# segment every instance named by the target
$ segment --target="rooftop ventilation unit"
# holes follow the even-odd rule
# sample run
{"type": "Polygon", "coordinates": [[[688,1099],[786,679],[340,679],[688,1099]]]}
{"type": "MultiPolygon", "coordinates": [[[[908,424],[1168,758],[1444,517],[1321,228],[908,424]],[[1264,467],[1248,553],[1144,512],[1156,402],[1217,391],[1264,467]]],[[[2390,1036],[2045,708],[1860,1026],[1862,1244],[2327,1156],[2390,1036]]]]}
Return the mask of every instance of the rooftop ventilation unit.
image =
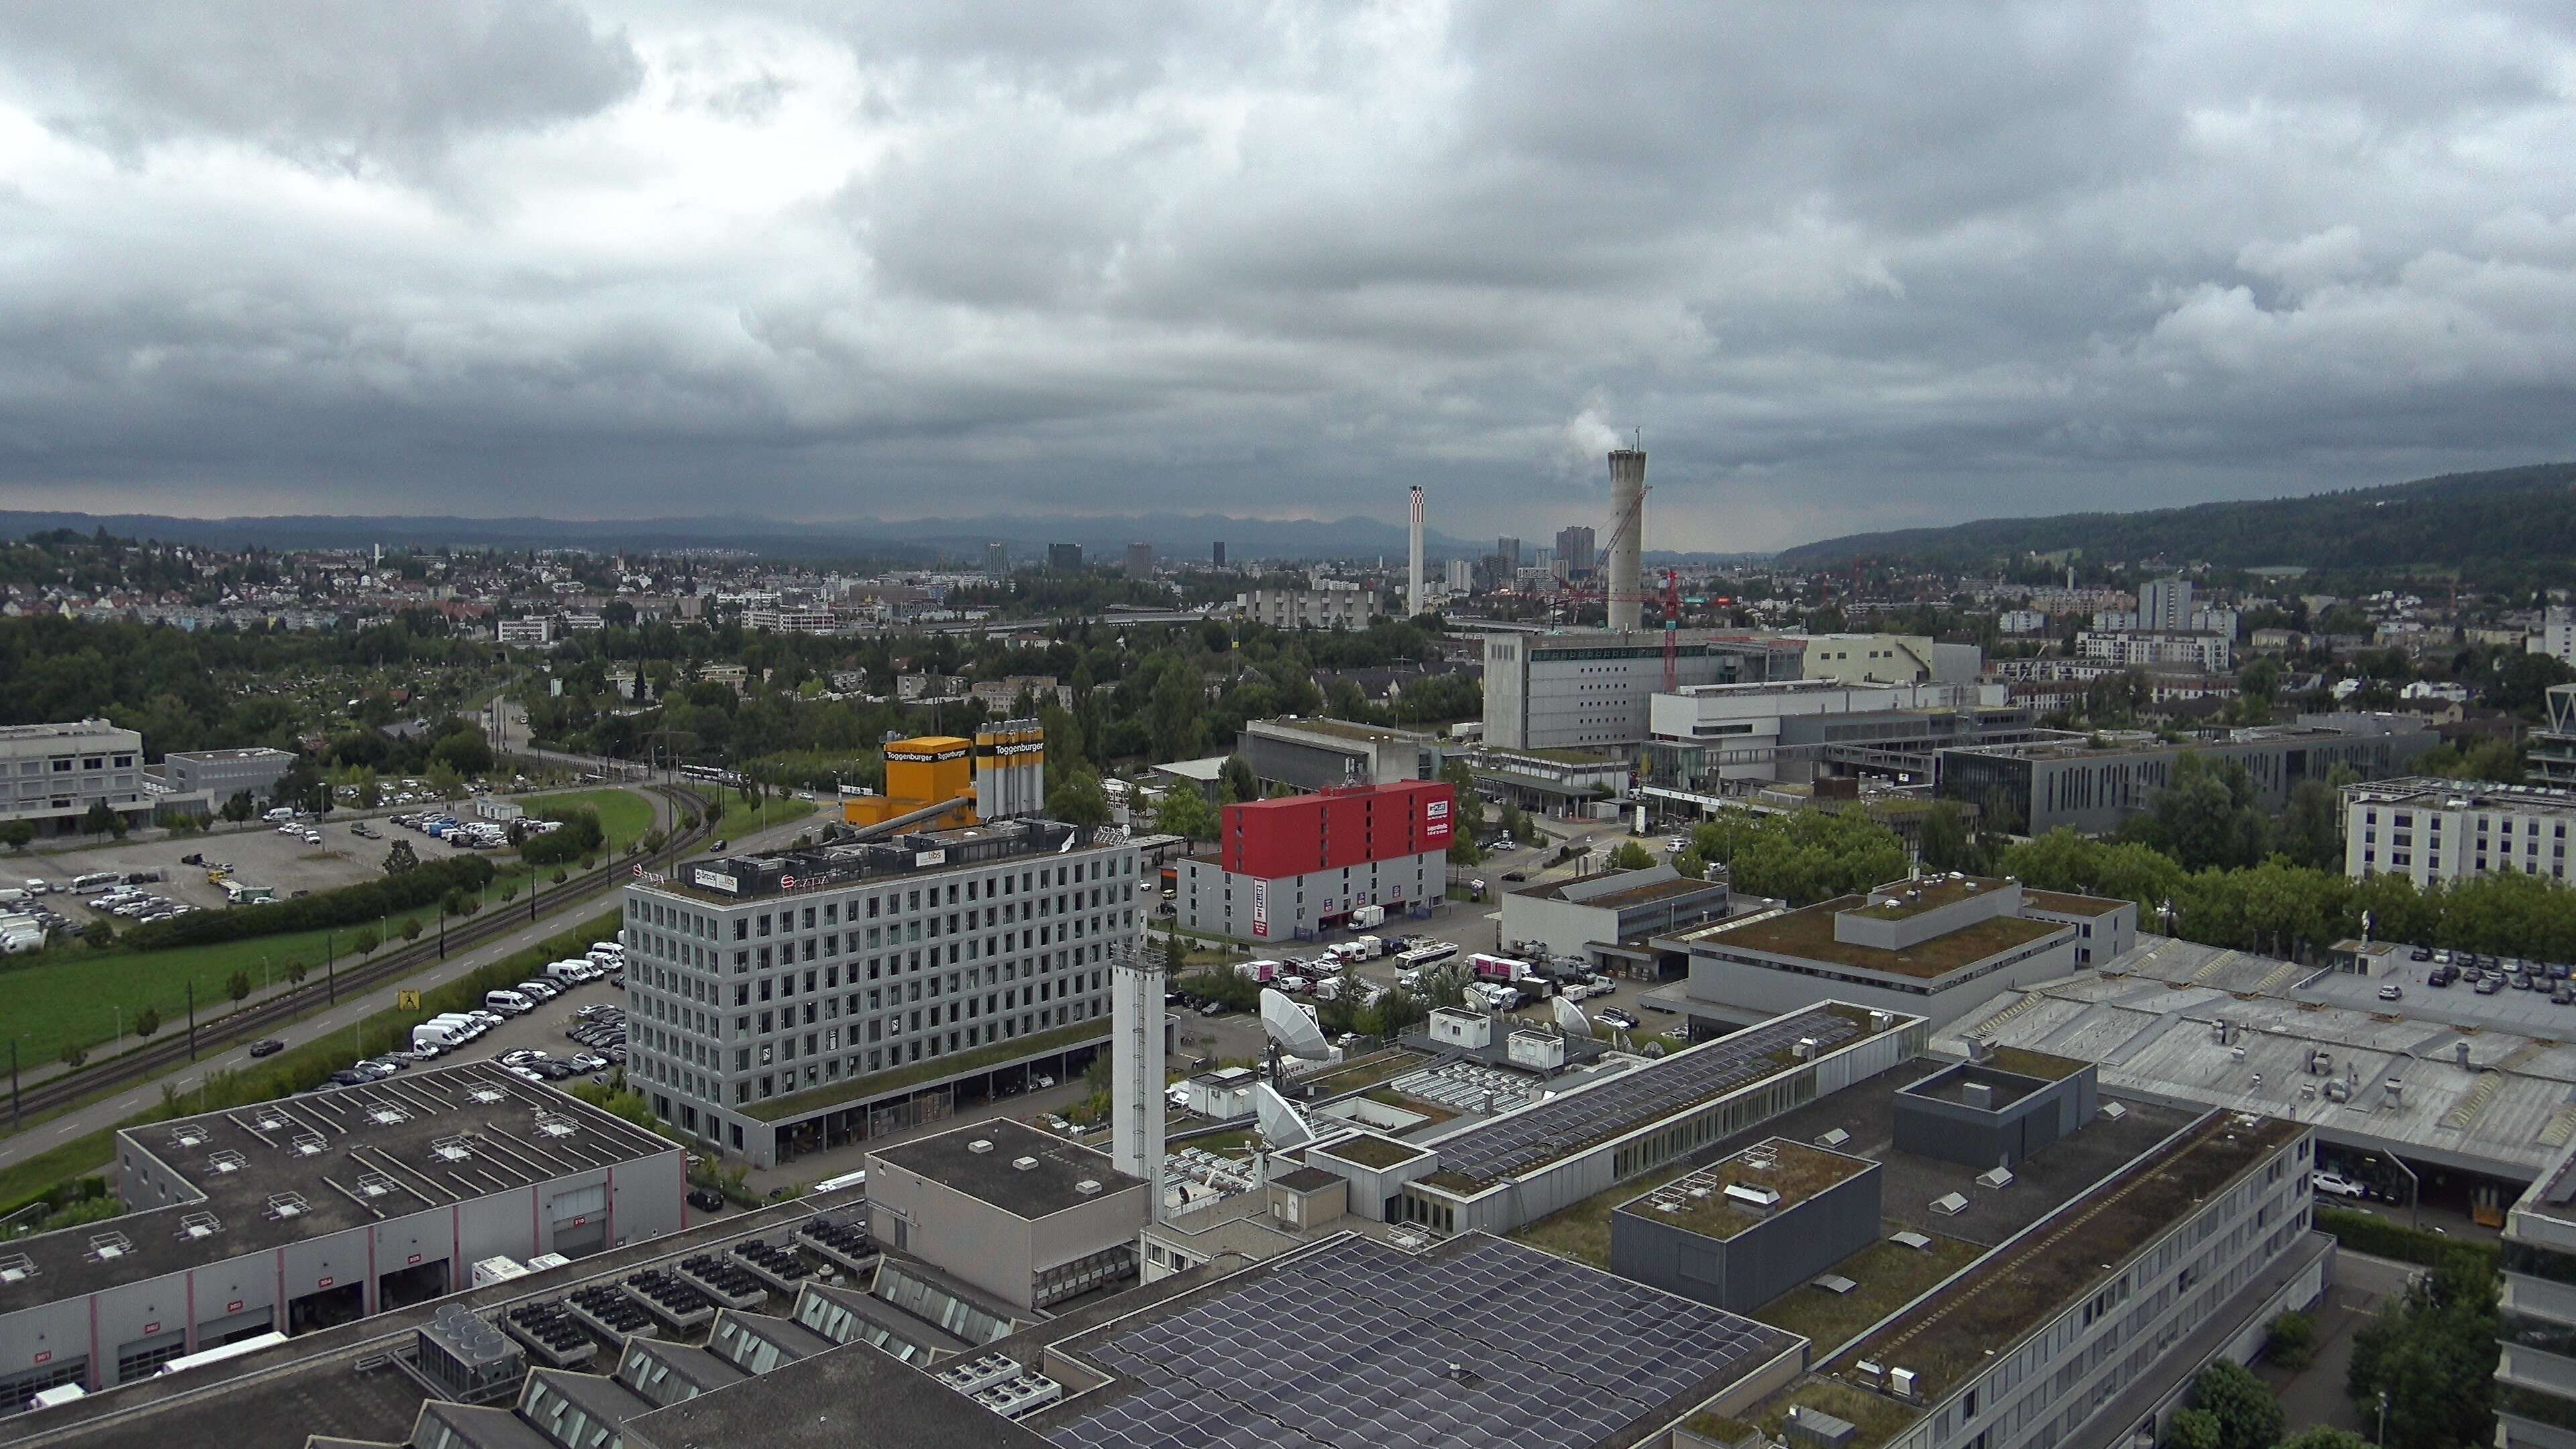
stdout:
{"type": "Polygon", "coordinates": [[[1869,1017],[1872,1033],[1883,1033],[1894,1028],[1895,1013],[1885,1010],[1872,1010],[1869,1017]]]}
{"type": "Polygon", "coordinates": [[[1018,1362],[1004,1354],[995,1352],[968,1362],[953,1364],[938,1371],[936,1377],[954,1392],[971,1395],[993,1385],[1007,1382],[1019,1376],[1022,1370],[1018,1362]]]}
{"type": "Polygon", "coordinates": [[[2100,1115],[2104,1120],[2116,1122],[2125,1118],[2129,1110],[2121,1103],[2114,1101],[2107,1101],[2100,1107],[2100,1115]]]}
{"type": "Polygon", "coordinates": [[[1089,1179],[1084,1179],[1077,1182],[1074,1186],[1074,1190],[1079,1194],[1085,1196],[1098,1195],[1102,1190],[1102,1184],[1095,1180],[1089,1179]]]}
{"type": "Polygon", "coordinates": [[[1925,1235],[1908,1230],[1891,1235],[1890,1241],[1914,1251],[1929,1251],[1933,1246],[1933,1240],[1925,1235]]]}
{"type": "Polygon", "coordinates": [[[2014,1174],[2005,1166],[1999,1164],[1997,1167],[1979,1175],[1975,1180],[1981,1186],[1999,1190],[2011,1186],[2015,1180],[2014,1174]]]}
{"type": "Polygon", "coordinates": [[[266,1201],[265,1215],[272,1220],[285,1220],[303,1215],[310,1209],[307,1200],[301,1193],[287,1192],[270,1196],[266,1201]]]}
{"type": "Polygon", "coordinates": [[[970,1152],[979,1155],[988,1154],[994,1151],[994,1145],[989,1139],[975,1139],[968,1142],[967,1147],[970,1152]]]}
{"type": "Polygon", "coordinates": [[[1016,1170],[1024,1172],[1034,1170],[1038,1165],[1038,1159],[1031,1156],[1022,1156],[1014,1159],[1012,1165],[1016,1170]]]}
{"type": "Polygon", "coordinates": [[[438,1139],[431,1144],[431,1156],[447,1162],[462,1162],[473,1156],[473,1143],[469,1137],[458,1135],[438,1139]]]}
{"type": "Polygon", "coordinates": [[[570,1137],[578,1131],[578,1124],[569,1117],[554,1113],[538,1113],[533,1122],[533,1130],[541,1135],[554,1138],[570,1137]]]}
{"type": "Polygon", "coordinates": [[[132,1241],[122,1231],[111,1231],[90,1236],[86,1257],[93,1262],[110,1262],[129,1255],[135,1250],[132,1241]]]}
{"type": "Polygon", "coordinates": [[[389,1103],[377,1103],[367,1109],[366,1118],[371,1124],[382,1127],[392,1127],[409,1120],[410,1114],[389,1103]]]}
{"type": "Polygon", "coordinates": [[[1899,1397],[1910,1401],[1917,1397],[1917,1374],[1915,1370],[1895,1366],[1888,1371],[1889,1390],[1899,1397]]]}
{"type": "Polygon", "coordinates": [[[1856,1281],[1838,1274],[1828,1273],[1812,1280],[1812,1286],[1837,1296],[1847,1295],[1857,1289],[1859,1285],[1856,1281]]]}
{"type": "Polygon", "coordinates": [[[39,1275],[39,1270],[27,1254],[16,1254],[0,1255],[0,1285],[15,1284],[39,1275]]]}
{"type": "Polygon", "coordinates": [[[202,1145],[209,1139],[207,1131],[203,1126],[191,1123],[174,1128],[169,1141],[174,1148],[191,1149],[202,1145]]]}
{"type": "Polygon", "coordinates": [[[1766,1214],[1777,1208],[1782,1200],[1782,1194],[1775,1189],[1746,1183],[1730,1183],[1724,1189],[1724,1196],[1732,1204],[1766,1214]]]}
{"type": "Polygon", "coordinates": [[[1851,1134],[1844,1129],[1834,1128],[1815,1139],[1816,1145],[1830,1149],[1839,1149],[1851,1140],[1851,1134]]]}
{"type": "Polygon", "coordinates": [[[1800,1061],[1808,1061],[1813,1059],[1818,1049],[1818,1042],[1813,1037],[1800,1037],[1793,1046],[1793,1056],[1800,1061]]]}
{"type": "Polygon", "coordinates": [[[229,1174],[239,1171],[247,1165],[247,1157],[238,1150],[226,1149],[209,1154],[207,1165],[212,1172],[219,1174],[229,1174]]]}
{"type": "Polygon", "coordinates": [[[262,1133],[282,1131],[290,1125],[289,1119],[282,1114],[273,1110],[262,1110],[254,1113],[251,1124],[262,1133]]]}
{"type": "Polygon", "coordinates": [[[1955,1217],[1966,1211],[1970,1203],[1964,1195],[1954,1192],[1935,1199],[1929,1204],[1930,1210],[1945,1217],[1955,1217]]]}
{"type": "Polygon", "coordinates": [[[1872,1360],[1862,1359],[1856,1361],[1853,1367],[1854,1375],[1864,1387],[1876,1388],[1884,1372],[1882,1365],[1872,1360]]]}
{"type": "Polygon", "coordinates": [[[478,1085],[468,1089],[465,1094],[468,1100],[478,1105],[485,1106],[499,1105],[507,1099],[507,1093],[497,1087],[478,1085]]]}
{"type": "Polygon", "coordinates": [[[213,1236],[222,1230],[221,1220],[211,1212],[193,1212],[185,1215],[180,1219],[176,1237],[188,1240],[196,1240],[213,1236]]]}
{"type": "Polygon", "coordinates": [[[360,1175],[356,1188],[362,1197],[375,1198],[389,1195],[397,1190],[397,1184],[390,1176],[375,1171],[360,1175]]]}

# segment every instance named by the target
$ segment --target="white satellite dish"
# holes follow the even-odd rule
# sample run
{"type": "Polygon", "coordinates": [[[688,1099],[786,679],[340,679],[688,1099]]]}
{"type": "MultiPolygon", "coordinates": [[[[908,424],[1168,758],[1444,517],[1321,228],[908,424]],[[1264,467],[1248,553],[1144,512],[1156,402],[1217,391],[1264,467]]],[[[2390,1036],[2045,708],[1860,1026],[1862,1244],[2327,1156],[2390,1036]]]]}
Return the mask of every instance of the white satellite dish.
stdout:
{"type": "Polygon", "coordinates": [[[1285,1150],[1305,1146],[1316,1140],[1316,1135],[1291,1104],[1267,1083],[1255,1084],[1252,1092],[1259,1132],[1267,1146],[1275,1150],[1285,1150]]]}
{"type": "Polygon", "coordinates": [[[1268,1036],[1288,1055],[1311,1060],[1324,1060],[1330,1055],[1329,1045],[1320,1028],[1301,1006],[1274,988],[1264,988],[1259,997],[1261,1018],[1268,1036]]]}
{"type": "Polygon", "coordinates": [[[1558,996],[1551,1001],[1555,1024],[1567,1035],[1589,1037],[1594,1036],[1594,1027],[1591,1018],[1577,1003],[1563,996],[1558,996]]]}

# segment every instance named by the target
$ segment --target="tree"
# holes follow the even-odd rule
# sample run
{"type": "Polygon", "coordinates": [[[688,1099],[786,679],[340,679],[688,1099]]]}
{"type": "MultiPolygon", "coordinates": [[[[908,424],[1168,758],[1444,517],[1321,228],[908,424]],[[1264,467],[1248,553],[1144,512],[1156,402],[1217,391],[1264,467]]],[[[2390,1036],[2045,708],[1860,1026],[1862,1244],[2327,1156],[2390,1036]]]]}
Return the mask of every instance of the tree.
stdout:
{"type": "Polygon", "coordinates": [[[1652,854],[1641,844],[1633,840],[1622,842],[1608,854],[1607,861],[1608,868],[1620,870],[1639,870],[1651,868],[1656,862],[1652,854]]]}
{"type": "Polygon", "coordinates": [[[230,1000],[236,1003],[242,1002],[251,994],[253,987],[251,979],[246,970],[235,970],[226,981],[226,990],[230,1000]]]}
{"type": "Polygon", "coordinates": [[[353,937],[353,944],[362,956],[369,955],[382,945],[382,937],[377,927],[362,927],[353,937]]]}
{"type": "Polygon", "coordinates": [[[300,958],[289,958],[282,964],[282,972],[290,985],[300,985],[306,978],[309,973],[309,968],[300,958]]]}
{"type": "Polygon", "coordinates": [[[424,929],[418,917],[408,917],[400,929],[405,941],[416,941],[422,934],[424,929]]]}
{"type": "Polygon", "coordinates": [[[2255,801],[2255,786],[2244,763],[2233,760],[2215,762],[2195,751],[2186,751],[2175,761],[2170,782],[2153,795],[2147,807],[2124,823],[2118,836],[2159,849],[2192,872],[2206,868],[2233,869],[2253,865],[2268,853],[2271,821],[2255,801]]]}
{"type": "Polygon", "coordinates": [[[247,822],[255,812],[256,806],[251,793],[246,789],[233,793],[224,803],[221,809],[222,817],[227,821],[235,823],[247,822]]]}
{"type": "Polygon", "coordinates": [[[2279,1449],[2371,1449],[2370,1441],[2352,1431],[2322,1424],[2311,1426],[2282,1441],[2279,1449]]]}
{"type": "Polygon", "coordinates": [[[2177,1411],[2169,1418],[2162,1449],[2221,1449],[2221,1428],[2215,1415],[2205,1410],[2194,1408],[2184,1408],[2177,1411]]]}
{"type": "Polygon", "coordinates": [[[1893,830],[1863,814],[1806,809],[1789,815],[1757,815],[1749,811],[1729,810],[1695,828],[1691,847],[1704,859],[1727,867],[1733,887],[1748,894],[1780,898],[1801,906],[1898,880],[1907,876],[1906,851],[1893,830]]]}
{"type": "Polygon", "coordinates": [[[2355,1402],[2375,1410],[2384,1394],[2387,1405],[2385,1443],[2396,1449],[2445,1449],[2492,1440],[2494,1371],[2498,1358],[2497,1274],[2488,1260],[2459,1251],[2416,1280],[2396,1306],[2355,1332],[2345,1388],[2355,1402]]]}
{"type": "Polygon", "coordinates": [[[703,809],[704,818],[711,826],[720,822],[724,819],[728,809],[727,801],[720,795],[712,795],[706,799],[703,809]]]}
{"type": "Polygon", "coordinates": [[[1229,756],[1223,770],[1223,783],[1231,798],[1225,803],[1241,803],[1261,799],[1260,788],[1248,763],[1239,755],[1229,756]]]}
{"type": "Polygon", "coordinates": [[[1941,800],[1933,803],[1923,816],[1918,834],[1918,855],[1925,869],[1937,872],[1955,871],[1982,874],[1987,866],[1984,853],[1968,828],[1965,813],[1955,801],[1941,800]]]}
{"type": "Polygon", "coordinates": [[[2283,1412],[2267,1387],[2249,1369],[2230,1360],[2220,1359],[2204,1369],[2195,1381],[2192,1392],[2194,1407],[2213,1415],[2218,1425],[2218,1449],[2271,1449],[2279,1440],[2284,1423],[2283,1412]]]}
{"type": "Polygon", "coordinates": [[[398,839],[393,843],[383,864],[384,872],[390,876],[400,876],[418,867],[419,861],[409,841],[398,839]]]}
{"type": "Polygon", "coordinates": [[[499,888],[499,895],[505,905],[514,901],[519,891],[518,883],[514,880],[504,882],[499,888]]]}
{"type": "Polygon", "coordinates": [[[2315,1335],[2314,1322],[2307,1314],[2286,1310],[2269,1323],[2263,1354],[2266,1360],[2285,1369],[2295,1370],[2305,1367],[2313,1355],[2315,1335]]]}
{"type": "Polygon", "coordinates": [[[93,948],[103,950],[113,944],[115,937],[114,928],[108,920],[102,918],[89,921],[81,930],[81,939],[93,948]]]}
{"type": "Polygon", "coordinates": [[[36,838],[36,827],[31,820],[14,820],[0,824],[0,844],[4,844],[14,852],[23,852],[36,838]]]}
{"type": "Polygon", "coordinates": [[[1157,831],[1194,840],[1207,840],[1216,837],[1219,818],[1218,813],[1196,786],[1181,782],[1166,791],[1156,815],[1155,826],[1157,831]]]}
{"type": "Polygon", "coordinates": [[[81,819],[81,833],[95,835],[113,830],[120,822],[120,818],[103,797],[94,800],[81,819]]]}
{"type": "Polygon", "coordinates": [[[133,1027],[137,1037],[148,1037],[156,1033],[162,1024],[162,1019],[158,1009],[147,1007],[138,1012],[134,1020],[133,1027]]]}
{"type": "Polygon", "coordinates": [[[77,1070],[86,1063],[86,1051],[77,1045],[66,1044],[62,1049],[60,1058],[67,1068],[77,1070]]]}
{"type": "Polygon", "coordinates": [[[2299,782],[2290,793],[2278,833],[2278,846],[2295,864],[2321,870],[2341,870],[2345,856],[2342,832],[2343,809],[2339,792],[2324,781],[2312,778],[2299,782]]]}
{"type": "Polygon", "coordinates": [[[1076,768],[1058,773],[1050,784],[1047,795],[1047,811],[1052,818],[1088,831],[1109,823],[1110,812],[1105,791],[1098,775],[1087,768],[1076,768]]]}

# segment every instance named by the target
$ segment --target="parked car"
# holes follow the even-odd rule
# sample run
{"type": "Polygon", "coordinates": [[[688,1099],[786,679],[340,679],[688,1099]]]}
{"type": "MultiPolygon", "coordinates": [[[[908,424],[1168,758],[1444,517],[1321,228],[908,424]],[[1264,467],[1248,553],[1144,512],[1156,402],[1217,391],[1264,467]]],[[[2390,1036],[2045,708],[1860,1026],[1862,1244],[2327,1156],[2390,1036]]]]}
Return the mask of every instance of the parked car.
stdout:
{"type": "Polygon", "coordinates": [[[2368,1195],[2366,1189],[2359,1184],[2336,1173],[2320,1170],[2311,1173],[2312,1192],[2322,1196],[2333,1196],[2356,1200],[2365,1199],[2368,1195]]]}
{"type": "Polygon", "coordinates": [[[707,1213],[721,1212],[727,1203],[720,1192],[711,1187],[700,1186],[691,1189],[686,1196],[687,1205],[694,1210],[707,1213]]]}
{"type": "Polygon", "coordinates": [[[2397,1001],[2402,999],[2403,995],[2402,988],[2394,983],[2381,985],[2377,992],[2378,999],[2384,1001],[2397,1001]]]}
{"type": "Polygon", "coordinates": [[[1641,1025],[1640,1020],[1628,1011],[1615,1007],[1605,1007],[1593,1013],[1595,1019],[1623,1030],[1635,1030],[1641,1025]]]}
{"type": "Polygon", "coordinates": [[[2476,983],[2474,989],[2477,994],[2486,995],[2499,994],[2503,989],[2503,982],[2497,976],[2483,976],[2476,983]]]}
{"type": "Polygon", "coordinates": [[[261,1058],[279,1053],[284,1049],[286,1044],[280,1039],[269,1038],[255,1041],[249,1044],[248,1055],[253,1058],[261,1058]]]}

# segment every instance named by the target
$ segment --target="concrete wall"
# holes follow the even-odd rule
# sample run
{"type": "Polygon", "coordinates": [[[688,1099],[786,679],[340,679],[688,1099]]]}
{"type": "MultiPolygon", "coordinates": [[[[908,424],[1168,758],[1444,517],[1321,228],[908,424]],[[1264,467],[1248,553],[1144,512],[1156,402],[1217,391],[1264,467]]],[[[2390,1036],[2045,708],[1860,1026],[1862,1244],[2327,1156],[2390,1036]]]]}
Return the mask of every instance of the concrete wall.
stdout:
{"type": "Polygon", "coordinates": [[[1882,1170],[1872,1162],[1862,1172],[1725,1240],[1664,1221],[1649,1205],[1625,1206],[1611,1214],[1610,1269],[1622,1276],[1732,1312],[1747,1313],[1827,1272],[1834,1264],[1876,1242],[1881,1224],[1882,1170]]]}

